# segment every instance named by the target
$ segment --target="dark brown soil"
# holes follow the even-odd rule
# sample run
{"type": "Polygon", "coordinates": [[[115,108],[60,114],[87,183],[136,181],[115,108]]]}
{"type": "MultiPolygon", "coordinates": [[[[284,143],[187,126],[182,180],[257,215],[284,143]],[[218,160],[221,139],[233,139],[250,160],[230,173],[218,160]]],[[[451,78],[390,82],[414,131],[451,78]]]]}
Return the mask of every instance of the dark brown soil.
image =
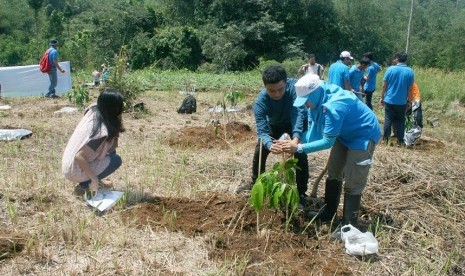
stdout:
{"type": "Polygon", "coordinates": [[[412,148],[416,150],[428,151],[433,150],[443,149],[445,147],[444,143],[438,140],[436,140],[425,138],[419,138],[415,143],[412,148]]]}
{"type": "Polygon", "coordinates": [[[21,252],[25,247],[26,239],[21,237],[17,235],[13,235],[9,233],[5,233],[0,231],[0,260],[13,257],[17,254],[21,252]]]}
{"type": "Polygon", "coordinates": [[[228,148],[230,144],[231,144],[251,139],[255,136],[249,125],[239,122],[228,122],[225,126],[219,125],[215,126],[211,125],[204,127],[196,126],[183,128],[179,134],[178,133],[174,134],[168,141],[170,146],[177,146],[201,149],[210,148],[228,148]]]}
{"type": "Polygon", "coordinates": [[[319,240],[307,231],[303,234],[306,224],[295,219],[290,227],[290,231],[285,232],[285,220],[283,212],[276,212],[269,210],[263,210],[260,214],[259,222],[261,231],[257,234],[256,221],[256,213],[248,206],[246,197],[235,197],[213,194],[208,194],[195,199],[175,198],[158,198],[151,203],[145,203],[137,205],[123,212],[122,217],[125,223],[134,227],[142,227],[148,225],[155,229],[168,229],[172,231],[180,231],[188,235],[207,235],[211,244],[210,249],[210,257],[215,260],[224,261],[241,260],[244,264],[244,274],[249,275],[269,275],[273,274],[288,275],[351,275],[350,271],[343,262],[343,248],[341,243],[335,242],[327,238],[319,240]]]}

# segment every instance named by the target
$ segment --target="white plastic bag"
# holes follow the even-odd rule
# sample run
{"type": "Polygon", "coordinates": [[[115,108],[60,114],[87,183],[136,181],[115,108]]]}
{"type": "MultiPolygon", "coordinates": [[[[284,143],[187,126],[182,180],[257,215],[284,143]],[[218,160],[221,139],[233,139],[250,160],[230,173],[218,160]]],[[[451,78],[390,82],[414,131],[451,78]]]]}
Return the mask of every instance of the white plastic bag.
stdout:
{"type": "Polygon", "coordinates": [[[371,232],[367,232],[363,233],[355,227],[349,224],[341,227],[341,238],[345,243],[346,253],[352,255],[365,256],[363,255],[378,254],[378,242],[371,232]]]}

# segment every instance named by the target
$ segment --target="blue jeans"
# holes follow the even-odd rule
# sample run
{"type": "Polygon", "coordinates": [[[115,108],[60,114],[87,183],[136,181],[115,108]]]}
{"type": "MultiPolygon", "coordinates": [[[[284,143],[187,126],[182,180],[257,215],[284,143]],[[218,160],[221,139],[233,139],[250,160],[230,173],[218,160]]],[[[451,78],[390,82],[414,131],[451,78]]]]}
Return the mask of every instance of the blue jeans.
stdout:
{"type": "Polygon", "coordinates": [[[48,73],[48,75],[50,80],[50,84],[48,90],[47,96],[54,95],[55,95],[56,92],[55,89],[57,85],[57,68],[52,67],[48,73]]]}
{"type": "MultiPolygon", "coordinates": [[[[110,162],[108,166],[102,173],[98,175],[98,179],[100,180],[106,177],[107,177],[117,170],[122,164],[122,160],[120,156],[115,153],[117,152],[113,152],[109,155],[110,159],[110,162]]],[[[88,189],[91,182],[91,179],[87,181],[82,182],[78,185],[80,185],[82,189],[88,189]]]]}
{"type": "Polygon", "coordinates": [[[388,141],[390,137],[392,124],[395,126],[397,139],[399,144],[402,144],[404,139],[405,126],[406,114],[406,105],[396,105],[385,103],[385,112],[384,127],[383,140],[388,141]]]}
{"type": "Polygon", "coordinates": [[[365,91],[366,95],[365,98],[365,102],[368,107],[372,110],[373,110],[372,101],[372,99],[374,91],[365,91]]]}

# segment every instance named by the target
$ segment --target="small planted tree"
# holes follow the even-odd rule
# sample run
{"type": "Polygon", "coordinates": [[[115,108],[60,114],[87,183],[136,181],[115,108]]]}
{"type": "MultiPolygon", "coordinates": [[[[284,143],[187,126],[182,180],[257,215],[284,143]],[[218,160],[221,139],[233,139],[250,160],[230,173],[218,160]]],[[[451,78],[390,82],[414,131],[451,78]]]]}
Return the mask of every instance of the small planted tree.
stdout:
{"type": "Polygon", "coordinates": [[[84,86],[84,85],[80,84],[76,87],[75,87],[67,93],[67,97],[69,101],[76,105],[81,110],[85,109],[86,105],[90,100],[89,93],[88,89],[84,86]]]}
{"type": "Polygon", "coordinates": [[[257,214],[257,232],[259,232],[259,213],[264,206],[277,210],[285,210],[286,222],[285,230],[288,231],[289,224],[293,216],[297,210],[300,199],[295,183],[296,183],[295,169],[299,169],[297,165],[297,159],[293,158],[294,159],[283,160],[283,162],[278,162],[267,172],[261,174],[257,179],[252,189],[249,203],[253,208],[257,214]]]}

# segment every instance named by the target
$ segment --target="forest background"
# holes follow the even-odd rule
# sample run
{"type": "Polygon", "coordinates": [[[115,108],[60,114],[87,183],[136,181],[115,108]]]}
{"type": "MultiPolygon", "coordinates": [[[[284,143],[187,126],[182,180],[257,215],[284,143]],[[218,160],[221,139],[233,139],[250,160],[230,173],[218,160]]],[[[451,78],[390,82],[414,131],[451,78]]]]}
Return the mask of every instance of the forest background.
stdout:
{"type": "MultiPolygon", "coordinates": [[[[395,52],[406,50],[409,20],[412,2],[407,0],[356,0],[188,0],[114,0],[110,1],[92,0],[0,0],[0,66],[30,65],[38,63],[51,38],[60,40],[60,60],[71,60],[73,70],[97,68],[102,63],[110,63],[123,47],[127,51],[129,69],[135,70],[145,68],[168,69],[187,69],[193,71],[223,73],[229,71],[240,71],[254,69],[264,60],[283,62],[287,60],[303,60],[306,53],[315,53],[319,63],[326,64],[335,61],[342,50],[349,50],[357,58],[367,51],[372,51],[380,64],[387,65],[395,52]]],[[[414,0],[408,53],[410,65],[425,68],[432,67],[447,71],[460,71],[465,69],[465,0],[414,0]]]]}

